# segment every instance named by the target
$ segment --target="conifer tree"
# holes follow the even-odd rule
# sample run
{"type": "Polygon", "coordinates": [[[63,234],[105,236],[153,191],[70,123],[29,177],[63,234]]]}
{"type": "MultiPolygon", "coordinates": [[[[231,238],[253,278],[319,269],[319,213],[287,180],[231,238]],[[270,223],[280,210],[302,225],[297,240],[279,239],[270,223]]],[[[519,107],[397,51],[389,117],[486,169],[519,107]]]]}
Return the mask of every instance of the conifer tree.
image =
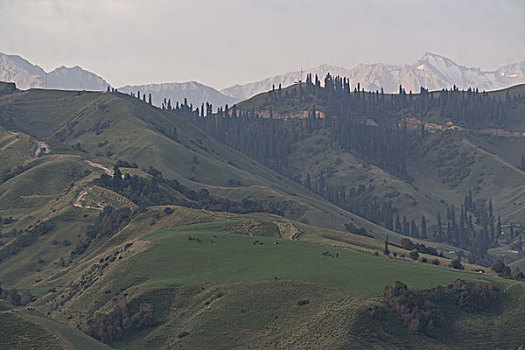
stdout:
{"type": "Polygon", "coordinates": [[[422,239],[426,239],[427,238],[427,234],[426,221],[424,214],[421,219],[421,237],[422,239]]]}

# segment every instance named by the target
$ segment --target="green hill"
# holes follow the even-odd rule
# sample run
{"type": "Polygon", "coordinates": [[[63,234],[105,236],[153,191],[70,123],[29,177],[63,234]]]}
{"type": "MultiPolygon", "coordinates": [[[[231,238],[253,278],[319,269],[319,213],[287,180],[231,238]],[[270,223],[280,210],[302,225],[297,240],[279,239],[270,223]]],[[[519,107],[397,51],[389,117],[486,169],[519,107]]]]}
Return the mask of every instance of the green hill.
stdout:
{"type": "Polygon", "coordinates": [[[291,218],[326,227],[344,229],[347,222],[355,220],[358,226],[382,233],[387,231],[337,207],[314,195],[302,187],[220,143],[191,125],[183,116],[158,109],[130,96],[117,93],[96,93],[41,90],[30,90],[26,92],[10,94],[10,98],[0,101],[0,124],[10,130],[16,130],[32,136],[37,140],[46,140],[56,152],[72,152],[71,148],[64,148],[64,144],[72,147],[86,158],[95,157],[126,160],[137,163],[145,170],[151,166],[162,171],[165,177],[175,178],[191,187],[204,188],[233,196],[239,191],[252,193],[255,198],[266,197],[268,202],[284,208],[295,215],[291,218]]]}
{"type": "MultiPolygon", "coordinates": [[[[199,128],[194,110],[163,111],[124,94],[31,90],[23,92],[10,89],[0,99],[0,318],[10,326],[0,330],[0,346],[28,348],[107,348],[137,349],[152,348],[364,348],[373,342],[379,348],[463,348],[492,342],[505,349],[523,345],[523,282],[500,278],[491,269],[463,261],[460,269],[451,268],[454,259],[469,252],[444,242],[411,237],[411,241],[374,221],[366,212],[352,213],[333,203],[337,185],[366,189],[356,200],[392,201],[396,207],[405,208],[409,219],[429,215],[429,234],[434,228],[430,213],[447,210],[447,204],[463,201],[466,190],[479,186],[474,196],[492,196],[494,208],[505,220],[517,220],[521,214],[521,174],[513,162],[519,151],[503,152],[519,138],[487,139],[477,133],[435,133],[419,141],[418,156],[406,163],[411,170],[417,160],[429,166],[412,171],[409,178],[338,147],[324,129],[292,144],[287,170],[278,173],[213,138],[199,128]],[[423,305],[431,304],[451,324],[439,321],[438,334],[431,337],[422,331],[410,332],[383,295],[384,288],[398,281],[406,283],[423,305]],[[435,170],[443,166],[454,170],[465,166],[464,157],[477,160],[455,187],[435,170]],[[477,294],[486,292],[498,289],[497,298],[492,295],[486,312],[468,309],[486,301],[477,294]],[[321,191],[303,181],[307,174],[316,179],[323,176],[326,183],[321,191]],[[453,156],[440,159],[440,150],[445,150],[453,156]]],[[[493,246],[492,251],[507,254],[504,246],[493,246]]],[[[278,147],[279,140],[264,145],[278,147]]],[[[519,233],[511,243],[518,245],[519,233]]]]}
{"type": "MultiPolygon", "coordinates": [[[[409,251],[392,247],[399,258],[390,259],[382,255],[382,243],[365,237],[325,231],[312,226],[302,225],[280,218],[207,212],[175,207],[173,212],[153,207],[137,217],[122,231],[68,268],[41,282],[47,287],[56,286],[56,292],[46,294],[37,302],[36,307],[73,326],[80,324],[86,332],[107,340],[116,348],[163,347],[172,342],[186,348],[208,344],[223,338],[223,333],[234,332],[223,339],[231,346],[240,346],[250,339],[256,343],[261,335],[268,332],[267,326],[278,331],[270,340],[277,341],[285,333],[311,316],[310,312],[332,313],[337,304],[328,307],[325,301],[342,298],[352,311],[351,322],[360,322],[356,318],[377,302],[373,297],[381,295],[384,286],[398,280],[406,281],[411,288],[422,288],[448,284],[456,279],[492,281],[504,289],[516,283],[477,273],[458,271],[445,266],[451,262],[443,258],[439,266],[431,265],[431,256],[426,256],[426,262],[413,263],[408,256],[409,251]],[[109,328],[97,326],[98,322],[112,322],[116,316],[112,311],[119,300],[126,303],[129,317],[150,319],[136,310],[148,308],[155,316],[151,326],[140,327],[131,333],[138,335],[120,339],[116,333],[109,337],[109,328]],[[303,299],[320,303],[313,312],[310,308],[305,315],[295,304],[303,299]],[[240,326],[236,313],[245,308],[247,315],[258,315],[248,325],[240,326]],[[219,319],[229,319],[221,326],[215,324],[219,319]],[[177,337],[185,332],[190,332],[191,338],[177,337]],[[295,232],[295,240],[282,240],[295,232]],[[254,303],[255,294],[261,299],[254,303]]],[[[338,345],[340,341],[329,336],[327,330],[318,330],[331,342],[338,345]]],[[[363,339],[369,336],[355,334],[363,339]]]]}
{"type": "Polygon", "coordinates": [[[347,81],[339,77],[327,77],[327,87],[316,86],[308,82],[258,95],[223,112],[204,118],[194,118],[194,123],[213,136],[310,189],[336,205],[396,232],[415,238],[447,243],[470,251],[472,261],[488,264],[496,258],[487,253],[490,247],[507,245],[522,233],[525,198],[523,152],[525,141],[523,122],[523,86],[487,93],[453,90],[434,92],[422,90],[420,94],[384,94],[379,92],[351,91],[347,81]],[[489,236],[490,243],[478,248],[473,248],[475,234],[489,236]],[[438,226],[438,212],[442,227],[438,226]],[[272,140],[271,146],[265,141],[272,140]]]}

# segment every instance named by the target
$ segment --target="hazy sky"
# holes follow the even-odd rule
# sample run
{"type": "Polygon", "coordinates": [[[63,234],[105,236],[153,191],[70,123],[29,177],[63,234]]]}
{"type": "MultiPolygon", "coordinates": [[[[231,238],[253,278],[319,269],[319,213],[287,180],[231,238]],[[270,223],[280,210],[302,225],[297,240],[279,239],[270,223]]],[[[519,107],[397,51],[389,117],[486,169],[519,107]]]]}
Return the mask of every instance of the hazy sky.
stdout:
{"type": "Polygon", "coordinates": [[[460,64],[491,70],[503,65],[525,60],[525,0],[408,0],[404,1],[386,0],[176,0],[172,1],[48,0],[0,0],[0,52],[20,55],[49,71],[61,65],[79,65],[102,76],[113,85],[196,80],[221,89],[233,84],[254,81],[271,75],[327,63],[351,68],[360,63],[412,63],[428,51],[451,58],[460,64]]]}

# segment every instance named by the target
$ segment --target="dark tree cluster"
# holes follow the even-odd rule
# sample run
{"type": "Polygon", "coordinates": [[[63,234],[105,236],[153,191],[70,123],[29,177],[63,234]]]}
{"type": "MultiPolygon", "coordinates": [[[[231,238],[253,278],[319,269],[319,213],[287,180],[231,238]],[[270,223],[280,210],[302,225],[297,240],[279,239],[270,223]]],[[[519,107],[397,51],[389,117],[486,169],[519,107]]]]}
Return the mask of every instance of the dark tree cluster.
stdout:
{"type": "Polygon", "coordinates": [[[89,226],[83,238],[77,242],[77,244],[71,254],[74,255],[79,255],[86,251],[92,241],[98,238],[106,237],[110,237],[116,233],[128,223],[132,218],[134,214],[129,207],[125,207],[116,209],[110,206],[104,208],[93,225],[89,226]]]}
{"type": "Polygon", "coordinates": [[[458,311],[469,312],[483,312],[489,309],[493,303],[500,295],[498,288],[493,284],[482,282],[468,283],[459,279],[446,287],[441,286],[427,290],[415,291],[410,290],[404,283],[397,281],[394,286],[387,286],[384,291],[383,297],[393,313],[397,315],[412,334],[422,333],[434,337],[441,329],[447,329],[449,317],[457,317],[458,311]]]}
{"type": "Polygon", "coordinates": [[[107,343],[117,341],[146,327],[150,327],[157,324],[154,311],[150,303],[142,302],[140,303],[136,302],[128,303],[125,297],[118,300],[113,310],[108,314],[98,313],[93,317],[88,320],[82,329],[83,332],[97,339],[102,342],[107,343]]]}
{"type": "Polygon", "coordinates": [[[98,180],[95,183],[99,186],[110,189],[124,196],[129,199],[140,207],[144,207],[156,205],[175,204],[178,202],[175,197],[168,192],[162,189],[159,184],[163,179],[159,176],[154,176],[150,179],[145,178],[135,175],[131,176],[127,174],[123,176],[119,167],[115,167],[113,176],[105,174],[102,174],[98,180]]]}
{"type": "Polygon", "coordinates": [[[425,216],[422,215],[419,226],[415,219],[411,219],[409,222],[405,214],[402,217],[402,221],[399,214],[397,214],[395,220],[393,228],[395,232],[409,237],[426,239],[428,238],[427,233],[427,229],[426,220],[425,216]]]}
{"type": "Polygon", "coordinates": [[[286,205],[279,202],[264,202],[251,200],[245,198],[239,202],[230,200],[226,198],[211,195],[207,189],[192,189],[182,184],[177,179],[165,179],[160,171],[152,167],[146,170],[152,177],[148,179],[135,175],[131,176],[128,174],[123,175],[118,167],[115,167],[113,175],[102,174],[95,182],[99,186],[107,188],[124,196],[142,208],[157,205],[179,205],[194,208],[237,213],[266,212],[283,216],[285,215],[286,205]]]}
{"type": "MultiPolygon", "coordinates": [[[[465,196],[464,203],[460,205],[459,212],[457,208],[453,205],[447,207],[446,217],[442,218],[440,213],[437,214],[437,225],[435,235],[435,239],[470,251],[470,258],[473,263],[479,263],[490,267],[490,262],[488,259],[487,251],[491,246],[496,244],[502,231],[501,219],[495,217],[491,199],[487,201],[483,199],[474,200],[471,189],[465,196]]],[[[515,235],[513,228],[512,235],[515,235]]]]}
{"type": "Polygon", "coordinates": [[[408,250],[415,250],[420,253],[436,256],[440,255],[439,254],[435,248],[426,246],[427,245],[412,242],[411,240],[407,238],[402,238],[404,239],[401,239],[400,245],[404,248],[408,250]]]}
{"type": "Polygon", "coordinates": [[[393,313],[397,315],[412,334],[423,333],[430,336],[435,334],[443,322],[443,316],[441,311],[434,302],[428,300],[412,291],[402,282],[396,281],[394,286],[387,286],[382,294],[385,301],[389,306],[393,313]]]}
{"type": "Polygon", "coordinates": [[[516,271],[512,271],[511,267],[507,265],[502,261],[501,260],[497,260],[491,267],[493,271],[497,273],[500,277],[508,278],[516,280],[525,280],[525,276],[524,273],[518,270],[516,271]]]}

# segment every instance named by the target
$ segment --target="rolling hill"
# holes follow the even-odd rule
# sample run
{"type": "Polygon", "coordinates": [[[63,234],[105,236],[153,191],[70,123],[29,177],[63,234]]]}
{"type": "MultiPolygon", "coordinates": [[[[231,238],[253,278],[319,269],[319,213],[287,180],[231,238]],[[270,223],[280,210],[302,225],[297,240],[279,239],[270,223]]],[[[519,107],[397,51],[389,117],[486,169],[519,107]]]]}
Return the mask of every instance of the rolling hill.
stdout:
{"type": "MultiPolygon", "coordinates": [[[[12,306],[0,300],[0,317],[10,326],[0,328],[0,345],[47,348],[110,348],[125,349],[166,348],[367,348],[371,342],[379,348],[463,348],[491,343],[506,349],[523,345],[523,283],[499,277],[487,267],[452,260],[448,251],[467,252],[441,242],[412,238],[409,247],[405,237],[341,208],[308,189],[209,136],[194,124],[195,113],[187,109],[164,111],[123,93],[44,90],[19,91],[9,84],[0,84],[0,247],[0,299],[9,300],[12,306]],[[402,280],[424,308],[431,304],[436,315],[436,334],[427,335],[427,326],[412,331],[407,327],[384,295],[385,287],[402,280]],[[491,300],[485,311],[478,309],[484,302],[479,293],[491,300]],[[414,244],[420,242],[437,247],[436,252],[414,244]]],[[[353,153],[331,154],[327,136],[320,133],[309,138],[293,152],[298,167],[303,147],[318,147],[320,156],[303,161],[311,168],[334,163],[345,176],[337,180],[359,184],[363,176],[374,180],[378,192],[385,179],[422,202],[422,212],[436,205],[434,198],[427,198],[415,185],[378,166],[369,166],[353,153]]],[[[509,181],[521,181],[499,159],[481,152],[485,164],[509,181]]],[[[428,147],[456,142],[469,150],[473,147],[447,134],[443,140],[428,138],[428,147]]],[[[428,317],[416,316],[417,322],[428,325],[428,317]]],[[[505,188],[494,185],[494,191],[504,192],[505,188]]],[[[500,150],[507,148],[505,143],[496,143],[500,150]]],[[[510,162],[511,153],[500,159],[510,162]]]]}
{"type": "Polygon", "coordinates": [[[195,123],[217,139],[239,150],[308,188],[337,205],[397,232],[417,238],[425,237],[435,241],[457,241],[456,246],[466,247],[473,243],[461,244],[461,234],[454,238],[456,227],[469,225],[474,232],[479,224],[491,232],[493,246],[510,244],[520,249],[519,238],[523,226],[525,189],[522,158],[525,145],[524,130],[523,85],[489,93],[457,89],[431,93],[425,90],[420,94],[403,93],[391,95],[382,93],[352,91],[348,80],[328,75],[329,88],[323,88],[312,81],[258,95],[210,118],[196,118],[195,123]],[[492,223],[482,224],[480,208],[485,208],[492,223]],[[274,142],[271,149],[265,141],[268,137],[274,142]],[[473,110],[484,104],[484,112],[473,110]]]}
{"type": "Polygon", "coordinates": [[[282,207],[292,218],[321,226],[344,229],[346,223],[355,220],[358,227],[365,226],[381,236],[385,236],[385,230],[337,207],[314,195],[302,187],[220,143],[193,126],[183,117],[171,112],[161,110],[128,95],[117,93],[98,93],[37,90],[6,95],[0,102],[0,117],[2,125],[11,130],[18,130],[40,140],[46,140],[53,150],[53,143],[66,144],[92,156],[116,160],[121,159],[138,163],[144,170],[152,166],[169,178],[175,178],[191,187],[202,187],[230,198],[251,196],[270,205],[282,207]]]}

